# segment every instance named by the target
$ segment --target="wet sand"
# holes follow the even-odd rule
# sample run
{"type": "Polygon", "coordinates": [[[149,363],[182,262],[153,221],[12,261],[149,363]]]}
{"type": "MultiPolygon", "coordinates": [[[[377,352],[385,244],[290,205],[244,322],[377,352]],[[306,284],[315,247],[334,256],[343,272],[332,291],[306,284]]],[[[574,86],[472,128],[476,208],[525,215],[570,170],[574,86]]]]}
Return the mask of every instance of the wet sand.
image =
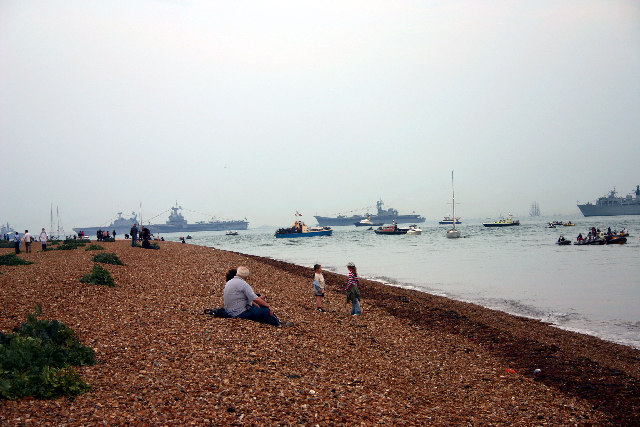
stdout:
{"type": "MultiPolygon", "coordinates": [[[[275,424],[332,425],[375,424],[436,425],[447,424],[560,425],[613,424],[636,425],[640,423],[640,351],[581,334],[559,330],[544,323],[441,297],[361,280],[363,316],[348,316],[344,303],[345,276],[324,272],[328,288],[324,314],[317,311],[311,285],[312,269],[269,259],[180,243],[160,242],[160,251],[131,248],[128,241],[100,244],[120,257],[125,266],[104,265],[116,280],[117,288],[82,284],[79,279],[91,270],[94,251],[77,250],[40,252],[36,243],[32,254],[20,254],[36,264],[12,267],[0,266],[0,330],[7,331],[23,322],[38,303],[42,305],[45,318],[58,319],[75,330],[80,340],[96,350],[97,365],[77,369],[93,389],[80,397],[41,401],[30,399],[0,402],[0,425],[156,424],[275,424]],[[220,308],[226,270],[244,264],[251,269],[250,285],[269,300],[281,320],[292,320],[294,326],[279,328],[236,319],[218,319],[202,313],[204,308],[220,308]]],[[[0,248],[0,255],[13,251],[0,248]]]]}

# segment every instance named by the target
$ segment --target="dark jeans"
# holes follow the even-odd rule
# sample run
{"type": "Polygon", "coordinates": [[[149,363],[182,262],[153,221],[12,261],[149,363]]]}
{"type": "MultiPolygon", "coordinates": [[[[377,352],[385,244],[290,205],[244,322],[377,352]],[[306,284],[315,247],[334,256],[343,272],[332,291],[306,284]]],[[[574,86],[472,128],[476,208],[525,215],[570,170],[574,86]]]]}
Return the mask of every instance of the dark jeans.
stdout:
{"type": "Polygon", "coordinates": [[[47,249],[47,245],[46,243],[42,243],[42,251],[46,251],[47,249]]]}
{"type": "Polygon", "coordinates": [[[135,235],[132,235],[132,247],[135,246],[136,246],[137,242],[137,235],[133,234],[135,235]]]}
{"type": "Polygon", "coordinates": [[[18,242],[14,242],[15,252],[17,254],[21,253],[20,252],[20,243],[18,242]]]}
{"type": "Polygon", "coordinates": [[[279,326],[280,322],[278,318],[274,315],[270,315],[270,311],[269,308],[263,307],[257,307],[253,304],[251,307],[239,315],[238,317],[246,320],[250,320],[275,326],[279,326]]]}

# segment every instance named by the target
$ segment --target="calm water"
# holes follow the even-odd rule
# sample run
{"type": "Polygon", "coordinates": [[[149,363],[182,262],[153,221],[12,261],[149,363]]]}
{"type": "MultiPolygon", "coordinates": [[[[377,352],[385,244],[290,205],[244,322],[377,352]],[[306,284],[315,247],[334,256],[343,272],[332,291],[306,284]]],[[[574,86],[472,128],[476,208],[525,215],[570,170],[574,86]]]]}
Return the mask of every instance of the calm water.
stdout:
{"type": "MultiPolygon", "coordinates": [[[[363,227],[334,227],[334,236],[290,239],[275,239],[274,234],[276,227],[241,231],[239,236],[227,236],[222,232],[207,232],[193,233],[191,243],[273,258],[306,266],[319,262],[327,270],[347,274],[346,265],[350,260],[356,263],[360,276],[474,303],[511,313],[543,320],[565,329],[583,332],[640,349],[640,217],[618,217],[570,218],[577,226],[546,229],[544,224],[552,218],[522,218],[520,227],[494,228],[482,227],[480,219],[459,225],[463,238],[447,239],[444,234],[448,226],[440,226],[434,221],[422,224],[423,235],[379,236],[363,227]],[[599,246],[559,246],[554,243],[561,234],[573,240],[581,231],[584,236],[591,225],[604,230],[609,226],[613,229],[627,228],[630,233],[627,244],[599,246]]],[[[176,239],[175,235],[164,235],[170,240],[176,239]]]]}

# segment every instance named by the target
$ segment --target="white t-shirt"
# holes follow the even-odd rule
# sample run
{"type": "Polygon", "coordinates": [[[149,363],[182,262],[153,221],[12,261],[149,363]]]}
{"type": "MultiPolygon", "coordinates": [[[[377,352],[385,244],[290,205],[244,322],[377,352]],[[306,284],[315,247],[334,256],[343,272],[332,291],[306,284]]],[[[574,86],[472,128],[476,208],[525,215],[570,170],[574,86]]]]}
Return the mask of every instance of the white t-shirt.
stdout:
{"type": "Polygon", "coordinates": [[[42,231],[39,237],[39,238],[42,243],[46,243],[48,239],[48,235],[47,235],[46,231],[42,231]]]}

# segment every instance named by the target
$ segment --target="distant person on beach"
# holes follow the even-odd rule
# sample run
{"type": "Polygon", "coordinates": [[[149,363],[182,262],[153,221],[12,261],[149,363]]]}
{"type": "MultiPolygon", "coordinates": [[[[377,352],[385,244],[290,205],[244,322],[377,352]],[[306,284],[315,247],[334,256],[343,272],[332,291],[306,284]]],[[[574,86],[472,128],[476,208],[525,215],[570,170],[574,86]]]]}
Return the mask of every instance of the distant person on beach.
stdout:
{"type": "Polygon", "coordinates": [[[224,288],[223,296],[224,300],[224,308],[231,317],[237,317],[243,319],[269,324],[275,326],[280,326],[281,322],[277,317],[268,303],[261,297],[255,294],[253,290],[246,280],[249,276],[249,269],[245,266],[241,266],[237,268],[236,275],[227,282],[224,288]]]}
{"type": "Polygon", "coordinates": [[[116,230],[114,229],[112,233],[113,234],[113,238],[115,241],[116,237],[116,230]]]}
{"type": "Polygon", "coordinates": [[[45,228],[42,228],[42,230],[40,234],[39,239],[42,245],[42,251],[46,251],[47,249],[47,242],[49,238],[48,234],[46,233],[45,228]]]}
{"type": "Polygon", "coordinates": [[[132,240],[132,247],[135,247],[137,243],[138,230],[137,225],[135,222],[134,225],[131,227],[130,232],[132,240]]]}
{"type": "Polygon", "coordinates": [[[314,273],[313,288],[316,300],[317,310],[321,312],[326,311],[322,308],[322,304],[325,292],[325,281],[322,272],[322,268],[320,264],[314,264],[314,273]]]}
{"type": "Polygon", "coordinates": [[[25,230],[25,233],[23,237],[25,244],[25,253],[31,253],[31,244],[34,239],[32,235],[30,234],[28,230],[25,230]]]}
{"type": "Polygon", "coordinates": [[[349,262],[347,266],[349,273],[346,290],[347,291],[346,302],[345,304],[351,302],[352,306],[351,315],[361,315],[362,313],[360,303],[359,280],[356,267],[353,262],[349,262]]]}
{"type": "Polygon", "coordinates": [[[15,234],[14,239],[13,238],[15,251],[16,254],[20,254],[20,248],[21,240],[18,232],[16,230],[15,234]]]}

